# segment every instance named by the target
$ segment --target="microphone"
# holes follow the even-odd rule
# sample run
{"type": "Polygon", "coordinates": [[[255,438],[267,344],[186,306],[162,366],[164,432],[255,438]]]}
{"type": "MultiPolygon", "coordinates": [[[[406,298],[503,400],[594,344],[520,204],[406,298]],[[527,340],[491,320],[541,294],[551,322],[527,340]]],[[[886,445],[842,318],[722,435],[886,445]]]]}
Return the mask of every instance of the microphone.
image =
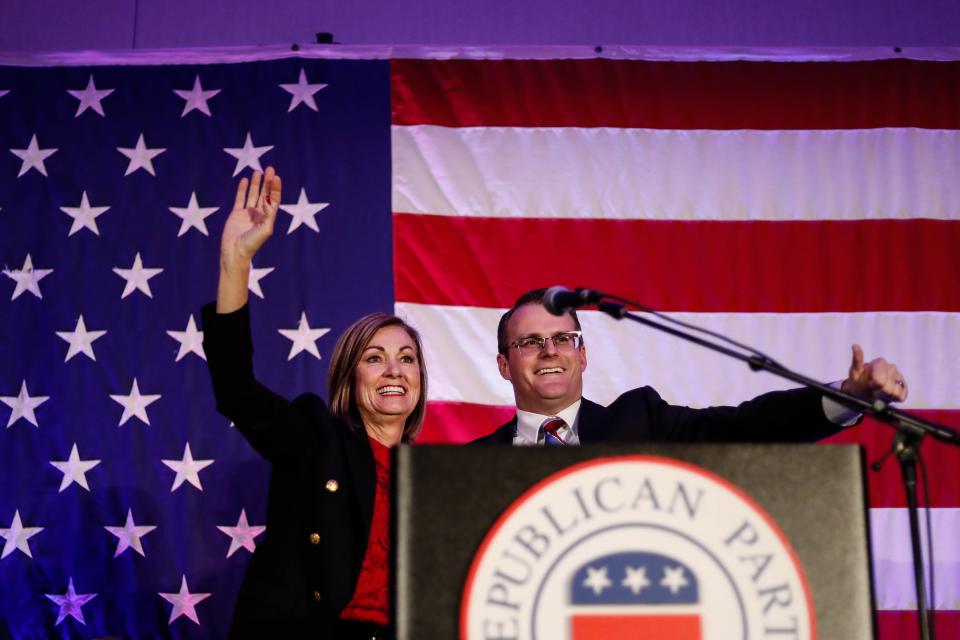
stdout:
{"type": "Polygon", "coordinates": [[[578,288],[572,291],[562,286],[553,286],[546,290],[543,299],[543,305],[550,313],[558,316],[563,315],[574,309],[597,302],[606,296],[601,292],[583,288],[578,288]]]}

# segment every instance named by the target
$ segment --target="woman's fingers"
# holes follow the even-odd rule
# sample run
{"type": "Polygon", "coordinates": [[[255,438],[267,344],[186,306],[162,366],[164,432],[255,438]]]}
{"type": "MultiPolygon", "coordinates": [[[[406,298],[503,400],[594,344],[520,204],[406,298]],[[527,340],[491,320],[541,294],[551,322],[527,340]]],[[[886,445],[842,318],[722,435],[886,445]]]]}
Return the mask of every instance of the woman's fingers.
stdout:
{"type": "Polygon", "coordinates": [[[269,231],[272,232],[279,206],[281,194],[281,178],[277,175],[273,175],[269,183],[264,186],[265,200],[264,212],[266,225],[269,231]]]}
{"type": "Polygon", "coordinates": [[[279,175],[275,175],[271,183],[268,198],[268,202],[275,211],[279,206],[281,197],[282,185],[281,179],[279,175]]]}
{"type": "Polygon", "coordinates": [[[246,208],[257,208],[260,196],[260,188],[263,175],[261,171],[255,171],[252,176],[246,202],[246,208]]]}
{"type": "Polygon", "coordinates": [[[272,166],[267,168],[263,177],[263,188],[259,191],[256,207],[262,210],[265,198],[268,194],[268,190],[271,188],[271,184],[275,176],[275,171],[272,166]]]}
{"type": "Polygon", "coordinates": [[[248,184],[248,179],[244,176],[239,183],[236,194],[233,209],[235,210],[243,208],[248,184]]]}

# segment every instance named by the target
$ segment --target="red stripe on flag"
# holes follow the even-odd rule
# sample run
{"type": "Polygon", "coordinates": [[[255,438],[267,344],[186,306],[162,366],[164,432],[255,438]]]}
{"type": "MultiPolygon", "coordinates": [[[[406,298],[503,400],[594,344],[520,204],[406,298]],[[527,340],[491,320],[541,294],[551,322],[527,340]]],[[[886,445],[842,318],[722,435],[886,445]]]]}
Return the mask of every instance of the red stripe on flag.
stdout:
{"type": "Polygon", "coordinates": [[[427,410],[423,428],[416,441],[417,444],[452,444],[463,443],[488,434],[514,416],[515,407],[492,406],[467,403],[449,402],[434,402],[427,403],[427,410]]]}
{"type": "Polygon", "coordinates": [[[391,60],[393,123],[402,125],[431,124],[447,126],[597,126],[675,129],[848,129],[885,127],[960,128],[960,63],[899,60],[852,62],[662,62],[611,60],[480,60],[391,60]]]}
{"type": "MultiPolygon", "coordinates": [[[[916,640],[920,639],[916,611],[879,611],[877,614],[878,630],[878,640],[916,640]]],[[[960,638],[960,611],[943,611],[934,613],[934,623],[937,638],[954,640],[960,638]]]]}
{"type": "Polygon", "coordinates": [[[922,286],[928,282],[960,282],[960,221],[925,220],[803,221],[688,221],[584,219],[484,218],[400,214],[394,216],[396,300],[404,302],[508,308],[519,294],[531,288],[550,285],[587,286],[617,293],[665,311],[714,312],[771,312],[960,311],[960,286],[922,286]],[[882,287],[864,287],[864,277],[886,284],[882,287]]]}
{"type": "MultiPolygon", "coordinates": [[[[861,425],[843,432],[825,441],[829,443],[851,443],[864,445],[866,452],[869,499],[870,507],[907,507],[899,465],[894,455],[889,457],[878,472],[871,471],[868,464],[878,460],[890,450],[894,434],[893,429],[871,419],[865,419],[861,425]]],[[[927,437],[920,446],[930,483],[929,490],[929,506],[936,508],[945,507],[960,507],[960,449],[927,437]]],[[[910,412],[919,417],[960,430],[960,410],[927,410],[910,412]]],[[[920,506],[928,506],[923,490],[923,477],[921,474],[918,488],[920,506]]]]}

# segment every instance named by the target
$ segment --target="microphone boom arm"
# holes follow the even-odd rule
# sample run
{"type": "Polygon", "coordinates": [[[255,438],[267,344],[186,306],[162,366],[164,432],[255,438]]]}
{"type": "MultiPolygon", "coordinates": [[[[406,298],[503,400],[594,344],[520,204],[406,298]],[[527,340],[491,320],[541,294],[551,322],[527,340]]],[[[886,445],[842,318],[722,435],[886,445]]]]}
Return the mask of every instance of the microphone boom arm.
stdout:
{"type": "Polygon", "coordinates": [[[793,371],[755,351],[750,355],[628,311],[622,302],[629,303],[660,316],[658,312],[619,297],[590,291],[600,296],[596,303],[599,310],[618,320],[627,319],[672,335],[746,363],[754,371],[762,370],[814,389],[844,406],[870,416],[893,427],[897,431],[894,448],[900,463],[908,507],[916,595],[918,606],[918,623],[920,638],[926,640],[933,638],[934,628],[929,617],[919,528],[916,471],[920,443],[926,434],[948,443],[960,447],[960,433],[948,427],[931,422],[894,408],[882,399],[867,401],[793,371]]]}

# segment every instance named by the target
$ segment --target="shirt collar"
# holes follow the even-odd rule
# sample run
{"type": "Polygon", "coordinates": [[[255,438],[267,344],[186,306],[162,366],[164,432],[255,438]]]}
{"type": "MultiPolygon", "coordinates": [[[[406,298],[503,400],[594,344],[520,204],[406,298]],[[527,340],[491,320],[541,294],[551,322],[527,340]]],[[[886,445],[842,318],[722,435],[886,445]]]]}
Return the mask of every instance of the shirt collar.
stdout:
{"type": "Polygon", "coordinates": [[[555,414],[542,415],[517,409],[517,429],[513,444],[526,445],[536,445],[539,429],[544,420],[555,416],[563,419],[570,428],[571,433],[566,435],[563,439],[569,444],[579,444],[578,429],[578,417],[582,399],[578,399],[574,403],[555,414]]]}

